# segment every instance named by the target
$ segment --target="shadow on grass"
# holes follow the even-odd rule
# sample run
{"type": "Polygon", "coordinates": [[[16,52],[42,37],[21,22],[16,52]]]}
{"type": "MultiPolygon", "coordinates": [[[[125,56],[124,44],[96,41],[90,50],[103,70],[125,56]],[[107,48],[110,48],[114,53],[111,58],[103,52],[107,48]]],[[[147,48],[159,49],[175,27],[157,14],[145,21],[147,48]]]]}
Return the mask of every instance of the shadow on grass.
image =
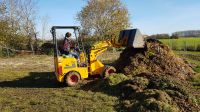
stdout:
{"type": "Polygon", "coordinates": [[[54,72],[30,72],[29,75],[22,78],[20,78],[10,81],[4,81],[0,82],[0,87],[11,87],[16,88],[14,87],[25,88],[59,88],[64,86],[60,84],[56,81],[56,78],[54,74],[54,72]]]}
{"type": "Polygon", "coordinates": [[[112,96],[120,97],[121,90],[117,89],[120,88],[121,84],[117,84],[117,85],[110,86],[106,80],[104,79],[95,79],[95,80],[88,82],[85,84],[82,85],[82,87],[81,85],[79,89],[86,91],[99,92],[105,93],[106,94],[112,96]]]}
{"type": "MultiPolygon", "coordinates": [[[[119,101],[119,103],[115,105],[114,106],[115,110],[118,112],[126,111],[125,110],[123,106],[122,101],[123,98],[121,96],[121,91],[122,93],[121,89],[119,89],[121,85],[121,84],[119,84],[112,86],[108,85],[107,81],[103,79],[96,79],[98,80],[94,80],[87,83],[79,87],[81,88],[78,88],[84,91],[100,92],[108,95],[109,96],[113,96],[118,97],[119,101]]],[[[123,85],[123,82],[122,84],[123,85]]]]}

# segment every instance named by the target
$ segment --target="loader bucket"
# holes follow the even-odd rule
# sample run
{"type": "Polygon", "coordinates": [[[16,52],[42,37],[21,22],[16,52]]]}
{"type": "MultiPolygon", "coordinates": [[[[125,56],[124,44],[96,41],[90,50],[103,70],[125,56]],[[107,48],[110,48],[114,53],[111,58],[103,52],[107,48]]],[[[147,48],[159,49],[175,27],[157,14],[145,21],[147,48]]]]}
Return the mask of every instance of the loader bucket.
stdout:
{"type": "Polygon", "coordinates": [[[122,44],[122,46],[130,47],[139,48],[144,48],[145,42],[144,43],[144,38],[140,31],[138,30],[140,29],[130,29],[126,30],[122,30],[120,33],[119,37],[118,42],[122,44]]]}

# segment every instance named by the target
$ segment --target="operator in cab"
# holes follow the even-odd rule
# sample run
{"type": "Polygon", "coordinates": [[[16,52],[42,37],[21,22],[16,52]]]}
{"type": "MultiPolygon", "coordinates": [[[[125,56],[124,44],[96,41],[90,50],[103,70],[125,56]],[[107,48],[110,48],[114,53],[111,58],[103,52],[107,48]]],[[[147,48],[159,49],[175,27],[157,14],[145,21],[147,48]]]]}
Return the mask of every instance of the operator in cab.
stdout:
{"type": "Polygon", "coordinates": [[[72,42],[72,40],[70,39],[71,35],[71,34],[72,33],[68,32],[65,34],[63,46],[63,50],[65,55],[71,55],[77,59],[79,58],[79,55],[77,54],[79,54],[77,50],[76,51],[76,46],[73,47],[72,42]]]}

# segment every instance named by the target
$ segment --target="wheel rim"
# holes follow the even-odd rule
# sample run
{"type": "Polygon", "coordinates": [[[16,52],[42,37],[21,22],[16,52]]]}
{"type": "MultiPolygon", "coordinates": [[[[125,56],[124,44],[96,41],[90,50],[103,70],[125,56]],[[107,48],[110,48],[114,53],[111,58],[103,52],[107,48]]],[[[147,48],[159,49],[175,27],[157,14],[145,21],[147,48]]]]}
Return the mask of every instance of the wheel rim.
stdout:
{"type": "Polygon", "coordinates": [[[112,69],[109,69],[108,71],[108,75],[109,74],[116,72],[112,69]]]}
{"type": "Polygon", "coordinates": [[[72,75],[70,78],[70,82],[74,83],[74,84],[78,82],[78,77],[76,75],[72,75]]]}

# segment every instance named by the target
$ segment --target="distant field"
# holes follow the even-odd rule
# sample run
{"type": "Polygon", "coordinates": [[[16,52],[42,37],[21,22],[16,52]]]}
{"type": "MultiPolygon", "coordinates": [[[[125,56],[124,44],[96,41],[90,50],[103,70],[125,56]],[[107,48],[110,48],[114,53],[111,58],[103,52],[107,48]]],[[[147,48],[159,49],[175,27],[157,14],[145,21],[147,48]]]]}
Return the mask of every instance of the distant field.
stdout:
{"type": "Polygon", "coordinates": [[[160,39],[160,41],[168,45],[174,50],[178,50],[193,51],[200,51],[200,38],[199,38],[189,37],[191,38],[186,38],[172,39],[160,39]]]}

